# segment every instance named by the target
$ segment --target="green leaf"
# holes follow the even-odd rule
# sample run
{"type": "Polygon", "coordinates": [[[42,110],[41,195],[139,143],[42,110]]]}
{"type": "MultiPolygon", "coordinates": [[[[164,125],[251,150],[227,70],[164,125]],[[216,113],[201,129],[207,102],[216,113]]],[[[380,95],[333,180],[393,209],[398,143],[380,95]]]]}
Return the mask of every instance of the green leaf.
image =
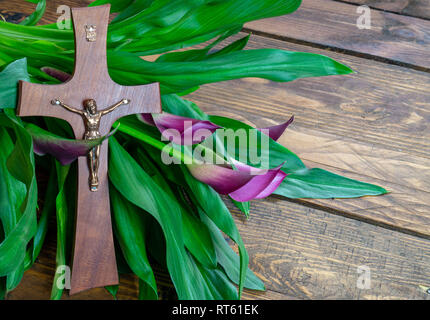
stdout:
{"type": "MultiPolygon", "coordinates": [[[[169,52],[161,56],[155,61],[160,62],[181,62],[200,61],[205,59],[209,57],[209,51],[217,44],[234,34],[238,33],[242,29],[242,25],[240,28],[235,28],[226,32],[217,39],[202,49],[194,49],[185,51],[173,52],[169,52]]],[[[242,39],[235,42],[221,50],[217,52],[210,55],[212,57],[218,53],[221,54],[234,51],[243,49],[247,42],[247,38],[244,45],[242,39]],[[242,42],[239,44],[237,43],[242,42]]]]}
{"type": "Polygon", "coordinates": [[[117,295],[119,287],[118,285],[112,285],[110,286],[105,286],[105,289],[112,295],[115,300],[117,300],[117,295]]]}
{"type": "MultiPolygon", "coordinates": [[[[109,145],[110,149],[109,158],[109,176],[110,180],[118,191],[129,201],[148,212],[156,219],[163,231],[166,242],[166,254],[167,266],[178,295],[179,299],[214,299],[214,285],[202,272],[194,258],[186,251],[183,233],[183,229],[176,227],[182,225],[181,212],[175,200],[165,193],[124,149],[119,144],[113,137],[109,145]],[[124,175],[129,178],[123,179],[124,175]]],[[[230,297],[227,290],[224,293],[226,297],[230,297]]]]}
{"type": "Polygon", "coordinates": [[[173,94],[170,94],[161,96],[162,100],[162,105],[163,111],[169,113],[185,117],[193,118],[203,120],[208,120],[209,116],[201,110],[197,105],[190,101],[183,99],[177,95],[173,94]]]}
{"type": "Polygon", "coordinates": [[[21,80],[30,81],[29,75],[27,71],[27,62],[26,57],[22,59],[18,60],[11,63],[0,73],[0,110],[6,108],[15,108],[17,103],[17,99],[18,81],[21,80]]]}
{"type": "Polygon", "coordinates": [[[387,190],[379,186],[354,180],[317,168],[311,169],[303,169],[288,175],[274,193],[280,195],[290,198],[319,198],[323,199],[328,198],[353,198],[368,195],[379,195],[386,194],[387,190]]]}
{"type": "Polygon", "coordinates": [[[26,0],[33,3],[37,3],[36,9],[35,10],[31,15],[27,17],[22,21],[18,24],[29,26],[33,26],[37,24],[43,16],[45,12],[46,8],[46,0],[32,1],[26,0]]]}
{"type": "Polygon", "coordinates": [[[183,229],[185,245],[193,255],[201,264],[207,268],[216,268],[217,264],[217,259],[214,246],[208,228],[198,219],[185,208],[182,211],[182,215],[183,229]]]}
{"type": "Polygon", "coordinates": [[[25,198],[20,208],[20,216],[15,225],[10,231],[7,236],[0,245],[0,276],[4,276],[14,272],[21,272],[26,254],[26,246],[35,234],[37,225],[36,213],[37,197],[37,187],[35,175],[32,140],[20,121],[10,109],[5,109],[5,113],[1,117],[0,123],[13,130],[16,139],[14,148],[8,158],[6,165],[8,170],[14,178],[24,183],[27,191],[25,198]]]}
{"type": "MultiPolygon", "coordinates": [[[[21,212],[20,208],[26,196],[26,189],[25,184],[13,177],[9,172],[7,166],[7,160],[14,148],[13,142],[8,132],[5,128],[0,127],[0,144],[2,147],[2,151],[0,154],[0,220],[2,224],[4,235],[7,237],[15,227],[21,216],[21,212]]],[[[11,290],[17,286],[23,274],[24,269],[23,264],[8,275],[6,284],[7,290],[11,290]]]]}
{"type": "Polygon", "coordinates": [[[223,1],[215,0],[184,1],[180,0],[154,0],[149,8],[143,10],[136,14],[111,25],[109,37],[111,43],[125,44],[123,50],[141,53],[150,48],[160,48],[179,43],[183,43],[192,39],[223,30],[228,30],[241,25],[249,21],[291,13],[297,9],[302,1],[298,0],[244,0],[240,1],[234,0],[227,0],[223,1]]]}
{"type": "Polygon", "coordinates": [[[109,12],[114,13],[122,11],[128,7],[133,3],[133,0],[95,0],[87,6],[92,7],[107,4],[111,4],[111,8],[109,12]]]}
{"type": "Polygon", "coordinates": [[[12,176],[7,169],[7,160],[14,148],[14,143],[5,127],[0,127],[0,144],[2,148],[0,155],[0,220],[3,226],[3,232],[7,235],[12,231],[20,217],[21,216],[20,207],[25,198],[26,192],[25,184],[12,176]]]}
{"type": "Polygon", "coordinates": [[[147,294],[148,299],[158,299],[157,288],[154,275],[147,256],[145,240],[146,234],[146,220],[145,213],[139,208],[135,206],[121,196],[115,188],[110,188],[110,193],[113,215],[113,224],[116,237],[119,243],[124,257],[132,271],[153,290],[147,294]]]}
{"type": "Polygon", "coordinates": [[[232,52],[212,57],[198,62],[149,62],[142,59],[138,55],[120,51],[111,52],[108,58],[111,76],[116,82],[128,85],[160,82],[162,93],[176,93],[203,84],[248,77],[258,77],[281,82],[291,81],[302,78],[333,75],[350,74],[352,70],[328,57],[310,53],[294,52],[276,49],[257,49],[232,52]]]}
{"type": "Polygon", "coordinates": [[[138,298],[140,300],[154,300],[154,292],[152,287],[148,285],[148,283],[139,278],[139,282],[138,280],[139,285],[138,298]]]}
{"type": "Polygon", "coordinates": [[[213,58],[215,57],[224,55],[228,53],[239,51],[244,49],[247,44],[250,37],[250,33],[248,35],[240,39],[235,41],[222,49],[210,54],[210,57],[213,58]]]}
{"type": "MultiPolygon", "coordinates": [[[[76,179],[75,172],[71,170],[71,165],[65,166],[60,165],[58,161],[55,161],[58,183],[58,194],[56,198],[56,209],[57,231],[56,271],[60,265],[61,266],[68,265],[70,252],[72,245],[73,235],[75,204],[75,199],[76,179]]],[[[54,278],[51,293],[51,300],[60,300],[64,289],[57,287],[57,282],[62,274],[56,272],[54,278]]]]}
{"type": "Polygon", "coordinates": [[[0,300],[4,300],[6,296],[6,277],[0,277],[0,300]]]}
{"type": "Polygon", "coordinates": [[[195,179],[184,166],[181,165],[185,180],[189,187],[189,194],[197,206],[200,206],[203,211],[217,226],[220,229],[234,241],[238,245],[240,256],[240,270],[239,293],[239,299],[242,294],[247,267],[249,261],[249,257],[231,214],[218,194],[209,186],[195,179]]]}
{"type": "MultiPolygon", "coordinates": [[[[240,264],[239,256],[237,255],[224,238],[220,231],[216,226],[208,217],[202,216],[204,222],[208,227],[211,232],[211,235],[214,242],[219,264],[220,264],[225,271],[227,275],[234,283],[239,284],[240,278],[240,270],[238,267],[240,264]]],[[[248,268],[246,272],[246,277],[244,283],[244,287],[249,289],[263,291],[266,289],[262,281],[248,268]]]]}
{"type": "Polygon", "coordinates": [[[197,262],[196,264],[198,269],[203,276],[206,283],[208,289],[209,289],[214,300],[238,300],[238,294],[235,286],[231,282],[221,268],[210,269],[202,265],[197,262]]]}
{"type": "Polygon", "coordinates": [[[230,198],[231,200],[239,210],[245,214],[246,218],[249,218],[250,210],[250,203],[249,201],[245,202],[240,202],[233,200],[235,199],[230,198]]]}
{"type": "Polygon", "coordinates": [[[57,186],[55,166],[51,166],[51,171],[49,177],[46,193],[43,204],[43,208],[40,214],[40,218],[38,222],[37,230],[33,240],[31,255],[31,264],[25,267],[26,271],[34,263],[40,252],[45,239],[48,227],[48,219],[53,211],[55,211],[55,197],[52,196],[57,192],[56,188],[57,186]]]}
{"type": "MultiPolygon", "coordinates": [[[[182,193],[182,190],[170,186],[154,163],[158,163],[158,166],[162,166],[161,160],[155,161],[154,157],[152,159],[140,148],[132,154],[142,167],[150,174],[152,178],[172,199],[176,199],[181,212],[183,233],[185,246],[198,261],[203,265],[209,268],[216,268],[217,264],[215,251],[210,234],[207,228],[193,213],[189,203],[187,203],[182,193]]],[[[164,176],[168,175],[167,171],[163,171],[164,176]]]]}
{"type": "Polygon", "coordinates": [[[200,285],[189,271],[192,266],[190,258],[185,250],[182,228],[178,228],[181,224],[181,213],[174,200],[169,197],[146,173],[126,151],[121,147],[114,137],[109,144],[110,149],[109,158],[109,176],[110,180],[118,191],[129,201],[151,214],[158,222],[163,230],[166,241],[167,256],[166,256],[169,272],[180,299],[197,299],[202,298],[202,289],[200,285]],[[124,175],[127,175],[128,179],[123,179],[124,175]]]}
{"type": "Polygon", "coordinates": [[[122,12],[116,16],[112,22],[113,23],[115,23],[135,15],[144,10],[150,6],[154,0],[134,0],[131,4],[122,10],[122,12]]]}

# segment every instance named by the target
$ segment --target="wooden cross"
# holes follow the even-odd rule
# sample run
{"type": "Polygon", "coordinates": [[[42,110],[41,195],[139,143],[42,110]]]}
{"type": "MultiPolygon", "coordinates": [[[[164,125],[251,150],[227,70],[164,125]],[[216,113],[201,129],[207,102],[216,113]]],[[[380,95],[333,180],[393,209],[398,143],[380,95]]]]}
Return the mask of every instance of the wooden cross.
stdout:
{"type": "MultiPolygon", "coordinates": [[[[59,118],[67,121],[71,125],[77,140],[86,137],[88,132],[88,122],[85,117],[83,103],[89,99],[93,99],[103,112],[106,108],[126,99],[125,103],[100,118],[99,131],[100,135],[106,135],[116,120],[121,117],[132,114],[161,112],[159,83],[137,86],[121,86],[112,81],[108,73],[106,57],[106,43],[110,4],[96,7],[72,9],[72,15],[75,38],[75,64],[73,77],[65,83],[57,85],[42,85],[21,81],[18,111],[18,116],[43,116],[59,118]],[[65,104],[82,111],[78,113],[69,111],[59,105],[51,105],[52,99],[58,99],[65,104]]],[[[114,248],[111,221],[107,169],[108,140],[105,140],[99,149],[98,184],[98,192],[91,192],[89,185],[90,170],[88,158],[82,157],[78,158],[78,182],[76,227],[70,295],[96,287],[118,284],[118,276],[114,248]]]]}

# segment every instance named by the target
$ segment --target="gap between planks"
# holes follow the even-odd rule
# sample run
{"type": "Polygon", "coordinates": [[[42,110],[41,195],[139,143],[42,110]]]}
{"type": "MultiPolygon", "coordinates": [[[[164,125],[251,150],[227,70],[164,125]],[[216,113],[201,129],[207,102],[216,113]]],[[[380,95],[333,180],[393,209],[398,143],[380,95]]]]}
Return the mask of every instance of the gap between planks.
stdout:
{"type": "Polygon", "coordinates": [[[264,36],[323,49],[327,49],[393,64],[404,66],[421,71],[430,72],[430,63],[428,57],[430,46],[430,40],[427,36],[430,32],[430,21],[418,18],[395,14],[373,9],[371,11],[372,22],[370,30],[361,30],[355,25],[360,14],[356,13],[357,5],[343,2],[335,2],[331,0],[303,0],[301,7],[294,13],[288,15],[249,22],[245,26],[244,30],[254,32],[264,36]]]}
{"type": "MultiPolygon", "coordinates": [[[[263,127],[279,123],[295,112],[296,120],[279,141],[295,152],[308,164],[321,167],[349,177],[386,187],[393,193],[379,197],[366,197],[358,199],[326,200],[304,200],[320,208],[329,207],[335,212],[378,225],[384,226],[388,229],[401,230],[405,233],[427,237],[430,233],[430,183],[430,177],[425,168],[430,167],[428,118],[430,114],[427,110],[429,95],[428,74],[404,68],[335,53],[329,53],[334,59],[353,66],[359,73],[351,76],[305,79],[286,84],[271,82],[267,80],[250,78],[203,86],[199,91],[186,97],[195,102],[208,113],[235,118],[257,127],[263,127]]],[[[321,53],[321,51],[276,40],[253,36],[247,48],[274,48],[321,53]]]]}
{"type": "Polygon", "coordinates": [[[390,13],[417,18],[425,20],[430,20],[430,2],[427,0],[395,0],[397,1],[383,0],[365,0],[333,0],[333,1],[342,3],[351,4],[355,4],[359,6],[363,5],[367,5],[369,8],[390,13]],[[410,4],[413,8],[408,8],[410,4]]]}

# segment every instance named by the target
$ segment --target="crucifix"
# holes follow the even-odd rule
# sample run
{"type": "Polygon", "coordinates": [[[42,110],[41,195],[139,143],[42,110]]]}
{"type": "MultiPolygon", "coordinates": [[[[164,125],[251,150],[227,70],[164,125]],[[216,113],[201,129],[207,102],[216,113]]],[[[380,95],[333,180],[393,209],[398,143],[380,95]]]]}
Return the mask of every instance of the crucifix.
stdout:
{"type": "MultiPolygon", "coordinates": [[[[72,9],[72,16],[75,39],[75,63],[73,77],[63,84],[55,85],[35,84],[23,81],[19,83],[20,90],[17,115],[22,116],[45,116],[59,118],[69,122],[77,139],[95,139],[107,134],[115,121],[126,115],[142,113],[161,113],[159,83],[137,86],[122,86],[115,83],[108,74],[106,54],[106,43],[110,4],[93,7],[72,9]]],[[[73,255],[70,295],[92,288],[118,284],[118,276],[114,248],[111,220],[107,169],[108,171],[108,140],[105,140],[101,145],[92,149],[87,156],[78,158],[78,183],[75,240],[73,255]]]]}

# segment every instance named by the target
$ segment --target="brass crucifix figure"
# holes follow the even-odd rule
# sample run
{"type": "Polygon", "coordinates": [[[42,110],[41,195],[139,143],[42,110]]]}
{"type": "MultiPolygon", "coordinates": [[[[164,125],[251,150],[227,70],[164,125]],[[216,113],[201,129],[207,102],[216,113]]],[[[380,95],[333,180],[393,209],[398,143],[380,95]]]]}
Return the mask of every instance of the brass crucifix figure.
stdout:
{"type": "MultiPolygon", "coordinates": [[[[70,111],[81,115],[85,124],[85,129],[84,140],[93,140],[101,137],[99,130],[101,117],[113,111],[118,107],[122,105],[126,105],[130,103],[130,99],[123,99],[115,104],[102,111],[98,111],[96,101],[93,99],[88,99],[83,102],[84,110],[76,109],[64,103],[58,99],[51,100],[51,105],[59,105],[70,111]]],[[[88,155],[88,163],[90,171],[89,183],[90,189],[93,192],[97,191],[99,183],[98,174],[100,151],[100,144],[91,150],[88,155]]]]}

